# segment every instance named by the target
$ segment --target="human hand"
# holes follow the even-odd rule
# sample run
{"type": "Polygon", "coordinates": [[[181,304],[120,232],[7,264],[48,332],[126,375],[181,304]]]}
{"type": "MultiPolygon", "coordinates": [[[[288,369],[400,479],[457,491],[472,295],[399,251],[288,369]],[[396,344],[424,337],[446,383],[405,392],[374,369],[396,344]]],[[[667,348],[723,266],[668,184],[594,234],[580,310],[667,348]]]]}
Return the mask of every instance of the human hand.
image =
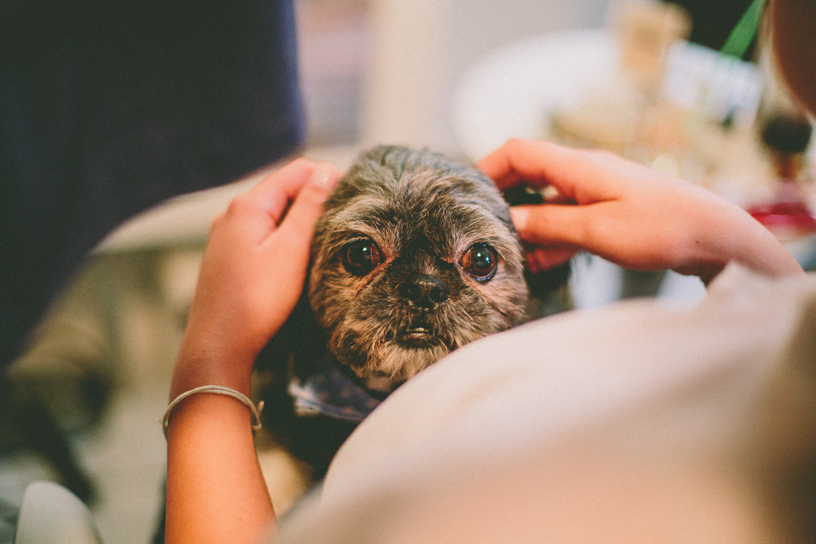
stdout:
{"type": "Polygon", "coordinates": [[[275,171],[248,192],[235,198],[227,210],[213,222],[203,261],[184,339],[176,361],[170,398],[200,385],[224,385],[248,394],[252,366],[259,351],[286,321],[298,301],[306,278],[311,240],[316,221],[322,211],[322,204],[343,173],[331,164],[299,159],[275,171]]]}
{"type": "Polygon", "coordinates": [[[513,220],[522,240],[533,246],[528,255],[528,265],[535,269],[546,269],[566,261],[578,251],[586,250],[627,268],[638,270],[673,270],[683,274],[698,275],[707,284],[731,260],[737,261],[757,271],[774,276],[803,272],[795,260],[769,232],[739,207],[698,186],[623,159],[608,152],[571,149],[543,141],[512,140],[481,161],[478,165],[502,190],[523,182],[539,186],[551,185],[560,195],[555,201],[533,206],[519,206],[511,209],[513,220]]]}

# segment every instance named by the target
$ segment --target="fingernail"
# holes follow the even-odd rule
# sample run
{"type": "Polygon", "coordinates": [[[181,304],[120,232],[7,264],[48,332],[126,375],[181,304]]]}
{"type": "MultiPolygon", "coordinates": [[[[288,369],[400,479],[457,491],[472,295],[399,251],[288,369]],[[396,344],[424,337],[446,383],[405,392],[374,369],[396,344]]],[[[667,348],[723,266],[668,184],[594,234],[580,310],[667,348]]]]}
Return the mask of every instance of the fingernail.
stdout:
{"type": "Polygon", "coordinates": [[[313,183],[320,185],[326,185],[329,180],[329,173],[327,169],[323,168],[317,168],[314,173],[312,179],[313,183]]]}
{"type": "Polygon", "coordinates": [[[513,223],[517,230],[522,230],[526,225],[527,220],[529,215],[529,209],[522,207],[510,207],[510,213],[513,223]]]}

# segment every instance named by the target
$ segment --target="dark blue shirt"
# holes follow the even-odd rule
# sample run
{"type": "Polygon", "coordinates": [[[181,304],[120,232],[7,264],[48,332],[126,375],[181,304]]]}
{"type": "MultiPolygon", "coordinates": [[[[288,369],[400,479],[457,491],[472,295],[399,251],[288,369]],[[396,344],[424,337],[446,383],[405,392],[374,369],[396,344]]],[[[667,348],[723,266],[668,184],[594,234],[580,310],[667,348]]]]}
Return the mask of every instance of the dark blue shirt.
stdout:
{"type": "Polygon", "coordinates": [[[302,142],[304,127],[297,82],[293,0],[6,0],[0,4],[0,281],[0,369],[15,355],[50,301],[76,270],[90,249],[124,219],[166,198],[228,182],[292,153],[302,142]]]}

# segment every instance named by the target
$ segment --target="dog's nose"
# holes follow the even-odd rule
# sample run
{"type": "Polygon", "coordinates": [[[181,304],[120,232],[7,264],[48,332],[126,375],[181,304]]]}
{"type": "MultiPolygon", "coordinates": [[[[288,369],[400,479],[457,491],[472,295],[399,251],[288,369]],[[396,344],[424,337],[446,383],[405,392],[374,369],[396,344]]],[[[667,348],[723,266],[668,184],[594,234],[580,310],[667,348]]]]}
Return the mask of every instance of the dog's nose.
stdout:
{"type": "Polygon", "coordinates": [[[435,276],[424,274],[416,274],[405,280],[399,287],[399,294],[404,298],[416,305],[425,308],[431,308],[440,303],[445,301],[448,297],[448,291],[446,286],[442,280],[435,276]]]}

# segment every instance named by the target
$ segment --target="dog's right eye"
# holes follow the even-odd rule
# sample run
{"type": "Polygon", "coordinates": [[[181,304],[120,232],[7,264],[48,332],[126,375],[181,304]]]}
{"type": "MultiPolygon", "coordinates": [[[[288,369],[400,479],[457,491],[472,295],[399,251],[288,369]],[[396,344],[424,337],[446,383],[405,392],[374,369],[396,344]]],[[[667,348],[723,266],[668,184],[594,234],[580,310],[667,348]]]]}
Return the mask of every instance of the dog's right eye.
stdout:
{"type": "Polygon", "coordinates": [[[465,272],[478,282],[486,282],[493,278],[497,269],[498,258],[495,249],[491,246],[485,243],[477,243],[470,247],[463,256],[460,264],[465,272]]]}
{"type": "Polygon", "coordinates": [[[381,261],[381,254],[379,249],[375,243],[369,239],[364,239],[352,242],[345,246],[344,251],[343,263],[347,271],[356,275],[365,275],[376,267],[381,261]]]}

